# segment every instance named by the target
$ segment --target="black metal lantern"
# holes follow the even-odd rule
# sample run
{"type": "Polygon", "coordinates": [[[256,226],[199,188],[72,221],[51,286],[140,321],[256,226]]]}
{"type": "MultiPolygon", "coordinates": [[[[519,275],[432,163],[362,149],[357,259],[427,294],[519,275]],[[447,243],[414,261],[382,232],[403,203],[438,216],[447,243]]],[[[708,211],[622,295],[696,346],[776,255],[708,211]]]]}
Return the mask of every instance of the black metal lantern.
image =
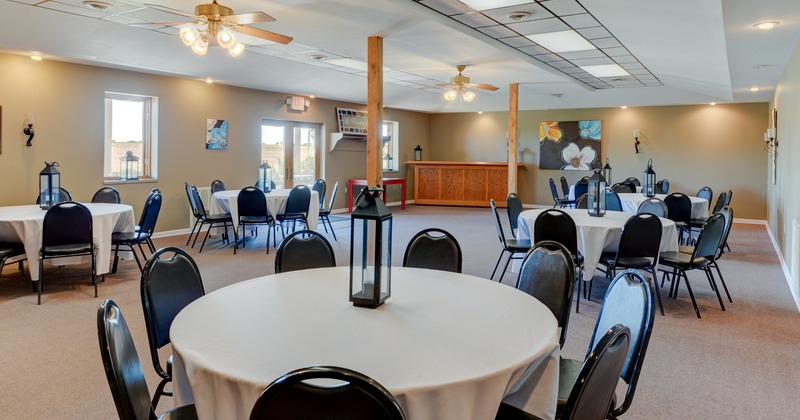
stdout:
{"type": "Polygon", "coordinates": [[[259,170],[258,181],[259,187],[263,192],[267,193],[271,192],[272,178],[272,169],[267,161],[262,161],[259,166],[259,170]]]}
{"type": "Polygon", "coordinates": [[[605,165],[603,168],[603,176],[605,179],[607,185],[613,184],[612,183],[612,169],[610,166],[609,160],[607,157],[605,165]]]}
{"type": "Polygon", "coordinates": [[[381,187],[364,187],[356,200],[355,208],[351,215],[350,279],[350,301],[356,306],[375,308],[383,303],[391,295],[391,279],[392,215],[380,197],[381,187]]]}
{"type": "Polygon", "coordinates": [[[414,153],[414,160],[417,161],[421,161],[422,159],[422,148],[419,146],[421,145],[415,145],[417,146],[413,149],[414,153]]]}
{"type": "Polygon", "coordinates": [[[41,209],[46,210],[61,202],[60,191],[60,172],[55,168],[61,165],[57,162],[49,163],[45,161],[45,167],[39,174],[40,178],[39,182],[40,186],[39,201],[41,209]]]}
{"type": "Polygon", "coordinates": [[[603,217],[606,212],[606,181],[600,172],[600,169],[594,169],[594,174],[588,179],[587,204],[588,212],[590,216],[603,217]]]}
{"type": "Polygon", "coordinates": [[[647,167],[643,174],[643,189],[642,191],[644,195],[649,198],[654,197],[656,193],[655,185],[656,183],[656,174],[652,168],[652,159],[649,159],[647,167]]]}
{"type": "Polygon", "coordinates": [[[132,151],[127,151],[126,154],[119,159],[120,162],[119,165],[120,180],[134,180],[138,179],[139,169],[139,157],[133,155],[132,151]]]}
{"type": "Polygon", "coordinates": [[[393,169],[392,165],[393,157],[389,154],[387,153],[383,158],[385,163],[385,167],[384,165],[386,171],[392,171],[393,169]]]}

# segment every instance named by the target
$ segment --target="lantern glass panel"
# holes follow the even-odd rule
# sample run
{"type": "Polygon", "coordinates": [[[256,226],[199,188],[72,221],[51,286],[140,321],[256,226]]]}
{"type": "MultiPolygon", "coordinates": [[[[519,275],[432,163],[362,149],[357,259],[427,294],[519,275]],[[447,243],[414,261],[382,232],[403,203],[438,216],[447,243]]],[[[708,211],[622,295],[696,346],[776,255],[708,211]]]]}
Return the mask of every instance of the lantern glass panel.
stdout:
{"type": "Polygon", "coordinates": [[[419,144],[413,149],[414,151],[414,160],[417,161],[421,161],[422,159],[422,149],[419,144]]]}
{"type": "Polygon", "coordinates": [[[643,194],[647,197],[654,197],[656,192],[655,193],[656,174],[652,168],[652,160],[648,160],[648,165],[643,174],[643,182],[644,180],[643,189],[643,194]]]}
{"type": "Polygon", "coordinates": [[[588,182],[587,201],[588,215],[600,217],[604,216],[606,212],[606,198],[605,194],[606,186],[606,182],[600,172],[598,168],[588,182]]]}
{"type": "Polygon", "coordinates": [[[390,296],[391,257],[390,247],[392,218],[386,220],[353,218],[351,227],[352,231],[351,274],[351,300],[358,306],[377,307],[390,296]]]}
{"type": "Polygon", "coordinates": [[[48,163],[45,169],[40,172],[39,202],[42,209],[48,209],[61,201],[60,192],[60,172],[48,163]]]}
{"type": "Polygon", "coordinates": [[[604,167],[603,168],[603,176],[607,185],[611,185],[612,183],[612,169],[611,167],[608,159],[606,159],[606,163],[604,167]]]}
{"type": "Polygon", "coordinates": [[[272,169],[267,161],[262,161],[259,167],[258,188],[265,192],[270,192],[272,183],[272,169]]]}

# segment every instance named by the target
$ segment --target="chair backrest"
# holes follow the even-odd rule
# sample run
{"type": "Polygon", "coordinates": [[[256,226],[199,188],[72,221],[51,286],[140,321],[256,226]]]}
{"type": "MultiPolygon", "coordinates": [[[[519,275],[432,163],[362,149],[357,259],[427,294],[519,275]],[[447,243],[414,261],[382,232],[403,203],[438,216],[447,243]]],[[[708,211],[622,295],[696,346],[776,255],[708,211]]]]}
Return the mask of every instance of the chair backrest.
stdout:
{"type": "Polygon", "coordinates": [[[733,194],[732,190],[728,190],[725,203],[726,206],[730,206],[732,200],[733,194]]]}
{"type": "Polygon", "coordinates": [[[558,203],[560,200],[557,189],[555,183],[555,181],[551,178],[550,177],[549,182],[550,188],[553,199],[555,203],[558,203]]]}
{"type": "Polygon", "coordinates": [[[625,180],[625,182],[633,183],[632,184],[637,187],[641,186],[641,184],[638,178],[634,177],[630,177],[625,180]]]}
{"type": "Polygon", "coordinates": [[[572,294],[575,276],[574,271],[574,261],[569,250],[563,245],[555,241],[545,240],[536,243],[527,253],[522,263],[517,282],[517,289],[525,292],[534,297],[546,305],[557,319],[561,332],[559,343],[562,347],[566,337],[570,311],[572,294]]]}
{"type": "Polygon", "coordinates": [[[119,192],[113,187],[107,186],[100,189],[96,191],[91,200],[92,203],[103,203],[120,204],[121,200],[119,192]]]}
{"type": "Polygon", "coordinates": [[[330,210],[332,210],[338,190],[339,186],[339,181],[337,180],[334,185],[332,189],[332,193],[329,201],[328,208],[330,210]]]}
{"type": "Polygon", "coordinates": [[[302,368],[291,372],[275,380],[262,392],[251,411],[250,420],[274,419],[312,419],[323,418],[327,419],[376,420],[401,420],[405,418],[399,403],[382,385],[361,373],[340,367],[324,366],[302,368]],[[331,380],[342,381],[341,385],[318,386],[305,381],[324,378],[331,380]]]}
{"type": "Polygon", "coordinates": [[[719,212],[722,208],[726,206],[727,196],[727,192],[721,192],[715,204],[711,213],[711,214],[719,212]]]}
{"type": "Polygon", "coordinates": [[[185,182],[184,181],[184,186],[192,213],[195,218],[199,218],[203,216],[203,215],[198,212],[197,207],[195,204],[194,196],[191,188],[189,184],[185,182]]]}
{"type": "Polygon", "coordinates": [[[702,257],[711,260],[716,256],[725,232],[726,222],[722,213],[715,213],[706,220],[697,238],[693,254],[693,258],[697,258],[702,257]]]}
{"type": "Polygon", "coordinates": [[[206,215],[206,210],[203,202],[198,190],[195,185],[191,185],[191,191],[194,203],[198,214],[202,216],[206,215]]]}
{"type": "Polygon", "coordinates": [[[633,193],[631,192],[629,184],[625,183],[616,183],[611,186],[611,190],[619,194],[620,193],[633,193]]]}
{"type": "Polygon", "coordinates": [[[684,223],[689,224],[691,219],[691,201],[689,197],[683,193],[675,192],[665,197],[664,202],[667,207],[668,211],[667,217],[671,220],[684,223]]]}
{"type": "Polygon", "coordinates": [[[298,185],[293,187],[288,196],[286,205],[285,214],[307,214],[309,210],[311,191],[306,185],[298,185]]]}
{"type": "Polygon", "coordinates": [[[307,269],[330,267],[336,267],[334,251],[328,240],[322,235],[316,232],[308,230],[299,230],[287,236],[281,243],[278,248],[275,262],[275,272],[278,273],[307,269]]]}
{"type": "Polygon", "coordinates": [[[595,327],[590,343],[589,352],[600,342],[603,334],[617,324],[622,324],[630,328],[630,345],[620,377],[628,384],[625,400],[612,410],[615,415],[620,415],[626,411],[631,404],[636,388],[640,372],[644,361],[652,330],[655,313],[655,309],[653,291],[645,276],[641,271],[629,269],[618,274],[608,287],[595,327]]]}
{"type": "Polygon", "coordinates": [[[188,253],[178,247],[166,247],[158,250],[149,257],[142,272],[140,287],[141,300],[154,364],[158,370],[158,350],[170,342],[169,335],[169,330],[176,315],[189,304],[205,294],[200,272],[194,261],[188,253]]]}
{"type": "Polygon", "coordinates": [[[722,209],[718,213],[723,215],[723,218],[725,222],[725,227],[722,238],[719,245],[718,250],[716,254],[714,259],[718,259],[724,251],[724,246],[727,241],[732,225],[733,219],[733,208],[726,206],[722,209]]]}
{"type": "Polygon", "coordinates": [[[226,186],[223,181],[217,179],[217,180],[212,181],[211,186],[211,192],[212,194],[216,192],[223,191],[227,190],[226,186]]]}
{"type": "Polygon", "coordinates": [[[403,267],[423,268],[461,273],[463,260],[461,248],[456,239],[448,232],[444,230],[436,228],[429,228],[421,231],[413,236],[406,248],[403,261],[403,267]]]}
{"type": "Polygon", "coordinates": [[[578,197],[575,204],[575,208],[580,209],[587,209],[588,207],[588,194],[583,194],[579,196],[578,197]]]}
{"type": "Polygon", "coordinates": [[[662,189],[663,191],[663,182],[662,180],[655,182],[655,192],[658,194],[663,194],[662,189]]]}
{"type": "Polygon", "coordinates": [[[711,188],[707,186],[703,186],[698,192],[696,196],[697,197],[706,199],[709,203],[709,208],[711,208],[711,202],[713,198],[713,192],[711,188]]]}
{"type": "Polygon", "coordinates": [[[560,176],[560,182],[562,191],[562,195],[566,198],[567,197],[569,197],[569,184],[564,176],[560,176]]]}
{"type": "Polygon", "coordinates": [[[74,202],[63,202],[55,205],[47,210],[44,217],[42,231],[42,248],[48,247],[66,245],[93,244],[92,230],[93,226],[91,213],[84,205],[74,202]]]}
{"type": "Polygon", "coordinates": [[[659,198],[654,197],[646,200],[641,203],[638,208],[637,211],[638,214],[647,213],[653,214],[659,217],[667,218],[668,214],[668,210],[666,204],[659,198]]]}
{"type": "MultiPolygon", "coordinates": [[[[58,195],[58,203],[72,201],[72,197],[70,193],[65,189],[59,186],[58,190],[59,194],[58,195]]],[[[36,202],[35,204],[41,204],[41,195],[37,195],[36,202]]]]}
{"type": "Polygon", "coordinates": [[[143,209],[141,220],[139,226],[139,234],[143,234],[152,235],[154,231],[162,204],[162,196],[159,190],[155,189],[151,192],[143,209]]]}
{"type": "Polygon", "coordinates": [[[522,203],[520,197],[515,193],[510,193],[506,199],[506,207],[508,215],[510,225],[512,230],[512,234],[516,237],[515,229],[517,229],[518,225],[518,220],[519,216],[523,210],[522,203]]]}
{"type": "Polygon", "coordinates": [[[111,299],[104,301],[99,307],[97,313],[97,325],[99,346],[106,376],[115,404],[120,419],[129,420],[146,420],[155,418],[146,381],[130,331],[120,309],[111,299]]]}
{"type": "Polygon", "coordinates": [[[607,331],[598,342],[586,359],[564,407],[563,413],[561,418],[566,420],[605,419],[609,413],[609,409],[626,355],[630,347],[630,330],[625,326],[619,323],[607,331]]]}
{"type": "Polygon", "coordinates": [[[610,189],[606,189],[605,193],[606,203],[606,211],[623,211],[622,206],[621,200],[618,194],[614,191],[610,189]]]}
{"type": "Polygon", "coordinates": [[[654,263],[657,257],[658,257],[662,233],[662,224],[658,216],[648,213],[642,213],[631,216],[624,224],[616,256],[617,260],[624,258],[652,258],[654,263]]]}
{"type": "Polygon", "coordinates": [[[500,217],[493,199],[490,199],[490,206],[495,224],[500,243],[505,248],[506,244],[506,240],[500,217]]]}
{"type": "Polygon", "coordinates": [[[578,198],[579,197],[587,193],[588,193],[588,181],[585,181],[581,180],[575,184],[574,191],[574,197],[578,198]]]}
{"type": "Polygon", "coordinates": [[[239,217],[246,216],[266,216],[268,213],[264,192],[254,187],[246,187],[239,191],[237,198],[237,205],[239,217]]]}
{"type": "Polygon", "coordinates": [[[316,180],[312,187],[312,191],[317,191],[319,200],[319,204],[320,208],[324,208],[324,200],[326,192],[326,182],[321,178],[316,180]]]}
{"type": "Polygon", "coordinates": [[[661,186],[660,190],[657,190],[662,194],[668,194],[669,188],[670,185],[668,180],[666,179],[660,180],[661,186]]]}
{"type": "Polygon", "coordinates": [[[544,241],[554,241],[564,246],[573,258],[577,258],[578,251],[577,238],[577,229],[574,220],[564,211],[557,209],[546,209],[540,213],[534,221],[533,234],[533,243],[538,243],[544,241]]]}

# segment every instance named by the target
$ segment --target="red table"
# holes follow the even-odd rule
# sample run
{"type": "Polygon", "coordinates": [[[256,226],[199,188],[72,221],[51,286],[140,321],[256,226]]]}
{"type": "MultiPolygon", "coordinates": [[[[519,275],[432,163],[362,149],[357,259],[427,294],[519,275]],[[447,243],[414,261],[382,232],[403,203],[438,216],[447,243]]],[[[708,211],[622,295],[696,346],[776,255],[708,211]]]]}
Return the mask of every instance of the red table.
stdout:
{"type": "MultiPolygon", "coordinates": [[[[383,178],[383,184],[384,188],[388,185],[399,184],[401,187],[401,209],[405,211],[406,191],[406,178],[383,178]]],[[[366,179],[348,179],[348,212],[352,212],[353,208],[353,194],[354,186],[359,185],[367,185],[366,179]]]]}

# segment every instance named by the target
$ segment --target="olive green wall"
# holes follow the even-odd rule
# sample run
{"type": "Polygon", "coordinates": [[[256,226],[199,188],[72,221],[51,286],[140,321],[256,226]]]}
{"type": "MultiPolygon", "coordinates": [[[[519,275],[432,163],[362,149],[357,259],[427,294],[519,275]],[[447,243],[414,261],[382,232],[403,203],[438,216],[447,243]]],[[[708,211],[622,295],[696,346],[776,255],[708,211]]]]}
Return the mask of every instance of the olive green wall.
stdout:
{"type": "MultiPolygon", "coordinates": [[[[147,74],[46,60],[39,62],[21,56],[0,54],[0,105],[2,109],[2,153],[0,157],[0,179],[4,179],[0,197],[0,205],[32,204],[37,194],[38,173],[44,166],[43,162],[56,160],[61,163],[62,183],[78,201],[88,201],[94,192],[103,185],[104,97],[105,91],[157,96],[159,101],[158,152],[158,181],[116,184],[124,203],[133,205],[138,216],[147,194],[153,188],[160,188],[165,199],[157,228],[158,232],[188,227],[188,208],[183,182],[208,187],[213,179],[221,179],[231,188],[240,188],[254,181],[260,159],[261,121],[266,118],[322,123],[325,138],[336,129],[335,106],[366,109],[365,105],[314,99],[306,112],[289,112],[283,101],[290,95],[207,83],[203,81],[147,74]],[[228,119],[229,123],[229,149],[225,151],[207,151],[204,147],[206,118],[228,119]],[[26,112],[35,112],[35,137],[32,147],[26,147],[22,127],[26,112]]],[[[347,179],[366,177],[366,152],[328,151],[325,147],[323,177],[331,188],[338,179],[340,186],[335,208],[345,207],[347,179]]],[[[400,122],[399,161],[403,162],[412,158],[412,148],[417,144],[428,147],[429,114],[386,109],[384,119],[400,122]]],[[[390,187],[388,201],[399,201],[399,191],[390,187]]],[[[400,165],[400,171],[386,176],[406,177],[406,165],[400,165]]],[[[413,197],[413,183],[409,183],[409,197],[413,197]]]]}
{"type": "MultiPolygon", "coordinates": [[[[747,103],[691,106],[633,107],[627,109],[611,108],[534,111],[520,111],[518,158],[525,167],[519,174],[518,191],[524,203],[546,205],[553,203],[549,187],[549,178],[559,179],[563,174],[572,184],[590,171],[538,170],[538,125],[542,121],[602,120],[601,159],[609,158],[613,170],[613,181],[620,181],[630,176],[641,177],[648,160],[652,158],[658,179],[669,179],[671,192],[680,191],[693,195],[704,185],[710,186],[716,195],[729,189],[734,191],[733,205],[737,218],[765,220],[767,216],[766,175],[766,161],[762,138],[767,125],[767,103],[747,103]],[[634,128],[641,131],[639,154],[635,154],[633,134],[634,128]]],[[[508,112],[440,114],[431,116],[430,141],[430,159],[462,161],[507,161],[508,112]]]]}

